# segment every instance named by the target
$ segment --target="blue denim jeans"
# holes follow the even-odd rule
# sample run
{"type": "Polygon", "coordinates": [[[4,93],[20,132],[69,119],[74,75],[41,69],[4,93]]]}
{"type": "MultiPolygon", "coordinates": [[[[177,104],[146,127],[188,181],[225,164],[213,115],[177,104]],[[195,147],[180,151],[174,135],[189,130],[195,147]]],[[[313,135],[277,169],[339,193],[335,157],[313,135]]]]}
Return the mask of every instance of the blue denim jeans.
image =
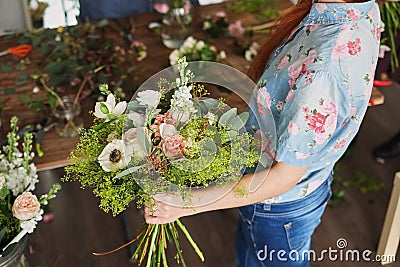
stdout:
{"type": "Polygon", "coordinates": [[[236,254],[236,263],[238,267],[309,267],[309,261],[311,236],[318,225],[327,203],[331,196],[331,191],[330,187],[332,179],[331,175],[326,181],[310,194],[302,199],[290,202],[271,204],[265,204],[259,203],[239,208],[240,217],[237,229],[235,246],[236,254]]]}

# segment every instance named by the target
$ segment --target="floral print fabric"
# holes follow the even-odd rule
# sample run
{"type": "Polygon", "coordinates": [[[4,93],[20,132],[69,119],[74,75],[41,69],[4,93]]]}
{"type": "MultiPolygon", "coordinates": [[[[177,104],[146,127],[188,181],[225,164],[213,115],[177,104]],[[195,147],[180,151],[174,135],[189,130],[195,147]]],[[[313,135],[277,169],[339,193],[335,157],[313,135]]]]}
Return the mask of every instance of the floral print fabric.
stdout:
{"type": "MultiPolygon", "coordinates": [[[[358,131],[363,117],[366,111],[371,92],[375,69],[378,57],[380,34],[380,20],[378,6],[373,0],[361,3],[314,3],[309,14],[270,59],[249,106],[258,112],[257,116],[260,120],[271,111],[275,121],[277,138],[276,151],[271,152],[277,161],[282,161],[294,166],[307,166],[307,171],[297,185],[290,191],[265,202],[270,203],[293,201],[308,195],[327,179],[331,173],[334,165],[340,158],[358,131]]],[[[254,113],[248,123],[254,123],[254,113]]],[[[257,128],[254,124],[247,127],[257,128]]]]}

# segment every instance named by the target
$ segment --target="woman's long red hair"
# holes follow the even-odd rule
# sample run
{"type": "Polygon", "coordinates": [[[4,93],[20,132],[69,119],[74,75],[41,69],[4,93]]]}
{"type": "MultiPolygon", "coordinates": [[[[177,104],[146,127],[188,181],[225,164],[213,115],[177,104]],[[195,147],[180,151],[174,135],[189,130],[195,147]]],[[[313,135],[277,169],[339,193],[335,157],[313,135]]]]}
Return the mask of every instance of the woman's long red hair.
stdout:
{"type": "MultiPolygon", "coordinates": [[[[309,13],[313,3],[313,0],[300,0],[297,4],[288,9],[273,30],[269,35],[265,41],[259,52],[252,62],[248,71],[248,75],[255,83],[260,78],[264,70],[266,63],[274,50],[282,43],[285,39],[306,16],[309,13]]],[[[348,0],[344,1],[349,3],[360,2],[366,2],[366,0],[348,0]]],[[[376,1],[379,2],[386,2],[384,1],[376,1]]]]}

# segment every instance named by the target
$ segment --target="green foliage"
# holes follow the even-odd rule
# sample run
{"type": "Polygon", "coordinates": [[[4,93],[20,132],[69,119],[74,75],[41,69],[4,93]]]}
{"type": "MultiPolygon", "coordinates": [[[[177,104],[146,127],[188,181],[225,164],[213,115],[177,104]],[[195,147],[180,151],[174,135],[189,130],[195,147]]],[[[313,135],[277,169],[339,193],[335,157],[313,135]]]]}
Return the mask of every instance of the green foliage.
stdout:
{"type": "Polygon", "coordinates": [[[335,173],[332,185],[332,196],[330,200],[330,206],[336,206],[342,204],[346,202],[346,189],[352,187],[356,189],[360,192],[364,194],[371,192],[375,192],[381,190],[384,186],[383,182],[377,179],[366,174],[359,170],[351,170],[344,165],[344,164],[340,162],[335,165],[335,173]],[[343,177],[343,173],[349,173],[349,177],[343,177]]]}
{"type": "MultiPolygon", "coordinates": [[[[104,39],[103,30],[108,24],[108,20],[102,20],[95,24],[91,23],[83,23],[76,26],[53,28],[55,29],[43,29],[26,32],[19,36],[18,42],[22,44],[30,44],[41,52],[42,56],[41,60],[35,73],[31,75],[31,78],[37,81],[38,87],[47,91],[48,95],[46,98],[39,98],[29,101],[25,98],[19,98],[25,100],[24,103],[28,103],[30,107],[41,110],[55,107],[54,100],[54,94],[62,95],[66,94],[70,95],[83,94],[86,96],[90,94],[95,97],[99,97],[98,85],[107,81],[111,89],[115,93],[121,92],[121,88],[127,89],[131,89],[132,84],[127,82],[135,68],[136,55],[132,48],[126,43],[116,43],[119,41],[112,39],[104,39]]],[[[26,84],[28,77],[25,73],[20,73],[21,77],[17,77],[16,85],[26,84]]]]}
{"type": "Polygon", "coordinates": [[[272,6],[272,1],[270,0],[234,0],[236,1],[229,2],[227,6],[228,6],[228,9],[236,13],[242,14],[243,13],[251,13],[256,14],[256,17],[262,19],[273,19],[277,18],[279,14],[279,10],[273,7],[272,6]]]}
{"type": "MultiPolygon", "coordinates": [[[[4,199],[0,199],[0,226],[3,231],[4,229],[4,235],[2,239],[0,241],[0,248],[2,248],[8,244],[15,236],[20,230],[19,223],[20,225],[19,220],[12,215],[11,210],[12,207],[9,201],[10,200],[6,198],[4,199]]],[[[9,196],[11,202],[11,200],[12,196],[9,196]]]]}
{"type": "Polygon", "coordinates": [[[396,2],[387,2],[380,4],[380,9],[381,19],[384,24],[385,29],[382,33],[382,43],[386,44],[392,49],[390,54],[391,58],[391,63],[392,71],[399,67],[399,62],[396,47],[395,39],[400,29],[400,3],[396,2]]]}
{"type": "Polygon", "coordinates": [[[125,210],[129,203],[139,196],[140,189],[133,179],[124,180],[122,184],[114,178],[119,172],[112,173],[104,172],[98,162],[97,157],[108,143],[107,140],[110,133],[122,133],[123,121],[119,120],[115,120],[111,122],[103,124],[102,129],[97,128],[99,122],[96,118],[95,124],[91,128],[82,130],[80,134],[80,139],[75,149],[71,152],[69,160],[70,165],[65,167],[65,175],[62,180],[66,182],[69,181],[76,181],[80,183],[82,188],[91,188],[95,196],[100,197],[100,208],[107,212],[111,212],[114,216],[125,210]]]}

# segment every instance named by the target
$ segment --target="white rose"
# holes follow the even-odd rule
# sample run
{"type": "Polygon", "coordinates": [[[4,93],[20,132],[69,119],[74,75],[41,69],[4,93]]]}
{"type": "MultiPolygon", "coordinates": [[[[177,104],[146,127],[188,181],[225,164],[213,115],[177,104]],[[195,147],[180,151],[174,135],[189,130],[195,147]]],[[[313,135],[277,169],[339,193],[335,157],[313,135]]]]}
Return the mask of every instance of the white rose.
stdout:
{"type": "Polygon", "coordinates": [[[176,135],[178,132],[174,125],[165,123],[162,123],[159,128],[160,130],[161,139],[162,138],[166,138],[164,137],[169,136],[176,135]]]}
{"type": "Polygon", "coordinates": [[[141,105],[146,105],[151,108],[156,108],[158,105],[160,100],[161,94],[160,92],[152,90],[146,90],[138,93],[138,95],[137,99],[141,105]]]}
{"type": "Polygon", "coordinates": [[[128,113],[127,118],[131,120],[132,120],[133,123],[135,127],[137,127],[144,126],[145,120],[145,115],[141,114],[137,112],[132,111],[128,113]]]}

